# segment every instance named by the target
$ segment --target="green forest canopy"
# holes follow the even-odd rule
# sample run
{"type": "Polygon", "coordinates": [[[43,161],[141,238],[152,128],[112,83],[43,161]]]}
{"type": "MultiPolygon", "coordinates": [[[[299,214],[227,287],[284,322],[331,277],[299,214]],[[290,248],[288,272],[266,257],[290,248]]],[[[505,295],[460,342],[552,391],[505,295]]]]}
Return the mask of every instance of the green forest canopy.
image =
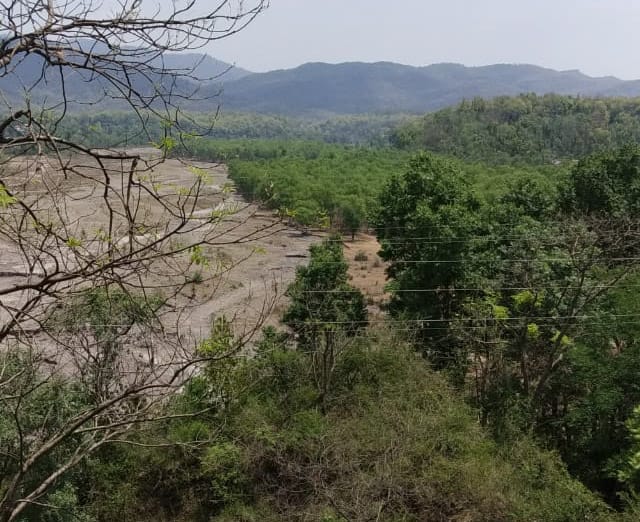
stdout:
{"type": "MultiPolygon", "coordinates": [[[[271,140],[203,140],[195,141],[189,145],[189,155],[201,160],[226,162],[232,179],[242,194],[251,200],[261,201],[270,208],[291,210],[299,222],[308,225],[327,224],[350,233],[366,227],[370,213],[375,209],[377,197],[387,181],[395,174],[402,172],[412,156],[412,152],[396,149],[324,144],[317,142],[271,140]]],[[[534,179],[551,186],[567,174],[563,166],[545,166],[539,167],[506,165],[489,167],[481,164],[455,161],[481,198],[491,199],[505,190],[509,184],[521,179],[534,179]]]]}
{"type": "MultiPolygon", "coordinates": [[[[207,137],[221,140],[234,139],[299,140],[382,146],[391,145],[403,149],[424,149],[462,159],[494,163],[528,163],[539,164],[575,159],[591,153],[640,141],[640,98],[584,98],[571,96],[523,94],[519,96],[466,100],[455,106],[418,117],[401,114],[379,115],[374,114],[346,115],[323,118],[299,118],[254,113],[184,114],[182,131],[192,131],[207,137]]],[[[178,129],[165,129],[160,121],[142,113],[148,132],[143,134],[138,116],[128,113],[113,111],[96,113],[74,113],[68,116],[63,129],[65,136],[92,145],[146,145],[158,140],[165,131],[178,133],[178,129]]]]}
{"type": "Polygon", "coordinates": [[[423,149],[468,160],[498,163],[508,163],[512,162],[541,164],[564,160],[573,160],[591,153],[640,141],[640,98],[584,98],[571,96],[523,94],[519,96],[466,100],[458,105],[428,114],[398,127],[391,136],[392,143],[399,148],[423,149]]]}

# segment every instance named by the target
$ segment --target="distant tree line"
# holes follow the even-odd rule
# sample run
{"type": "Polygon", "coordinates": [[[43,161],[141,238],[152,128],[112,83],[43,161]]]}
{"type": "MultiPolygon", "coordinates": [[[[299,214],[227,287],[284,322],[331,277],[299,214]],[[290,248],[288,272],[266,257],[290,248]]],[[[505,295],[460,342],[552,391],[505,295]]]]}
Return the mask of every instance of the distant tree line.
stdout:
{"type": "MultiPolygon", "coordinates": [[[[626,98],[583,98],[569,96],[524,94],[516,97],[500,97],[490,100],[479,98],[463,101],[458,105],[419,117],[402,114],[370,114],[299,118],[253,113],[183,114],[180,131],[188,135],[190,130],[202,137],[223,140],[247,139],[320,141],[329,143],[377,146],[414,150],[423,149],[461,159],[497,164],[513,163],[526,164],[543,164],[570,160],[596,152],[640,141],[640,99],[626,98]]],[[[148,145],[160,139],[167,133],[166,122],[143,112],[138,115],[121,111],[107,111],[95,113],[70,113],[61,126],[61,136],[92,146],[133,146],[148,145]]]]}
{"type": "MultiPolygon", "coordinates": [[[[201,114],[185,112],[181,117],[181,132],[188,134],[190,130],[204,137],[216,139],[262,139],[285,140],[310,140],[346,144],[388,145],[391,134],[400,123],[409,118],[404,114],[384,115],[346,115],[327,117],[299,118],[253,113],[211,113],[201,114]]],[[[91,146],[134,146],[147,145],[161,138],[167,130],[165,121],[143,111],[138,114],[121,111],[106,111],[100,112],[72,113],[66,116],[60,132],[67,139],[74,139],[91,146]]]]}

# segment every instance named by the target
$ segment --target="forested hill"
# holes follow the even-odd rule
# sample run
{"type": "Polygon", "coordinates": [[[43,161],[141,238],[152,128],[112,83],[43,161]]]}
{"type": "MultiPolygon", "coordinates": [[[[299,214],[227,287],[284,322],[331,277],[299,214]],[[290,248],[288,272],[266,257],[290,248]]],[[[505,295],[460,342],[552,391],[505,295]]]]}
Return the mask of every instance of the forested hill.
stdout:
{"type": "MultiPolygon", "coordinates": [[[[593,78],[576,71],[557,71],[531,65],[493,65],[481,67],[467,67],[456,64],[439,64],[422,67],[416,67],[387,62],[330,64],[322,63],[308,63],[293,69],[254,73],[230,65],[203,54],[174,54],[150,62],[154,69],[145,76],[132,78],[136,89],[146,96],[152,97],[159,84],[157,67],[185,71],[195,68],[194,73],[162,87],[178,95],[174,100],[187,110],[214,111],[220,103],[226,111],[256,112],[292,116],[326,116],[350,114],[411,113],[417,114],[437,110],[476,97],[492,97],[525,93],[595,96],[640,96],[640,81],[625,81],[612,77],[593,78]],[[197,93],[196,99],[189,100],[192,93],[197,93]]],[[[0,93],[11,102],[23,99],[27,87],[31,101],[47,100],[51,103],[60,97],[62,90],[59,74],[51,71],[42,78],[43,57],[28,55],[6,72],[0,64],[0,93]]],[[[74,69],[64,87],[69,100],[90,99],[101,110],[123,108],[123,102],[102,94],[114,88],[107,81],[74,69]]],[[[108,61],[110,51],[97,46],[103,59],[108,61]]],[[[69,109],[86,111],[87,106],[70,103],[69,109]]],[[[126,80],[115,73],[115,79],[126,80]]]]}
{"type": "Polygon", "coordinates": [[[416,67],[383,62],[379,63],[346,63],[334,65],[319,63],[309,63],[293,69],[250,75],[225,85],[223,103],[226,108],[262,112],[292,114],[327,112],[333,113],[410,112],[427,112],[455,104],[466,98],[499,96],[533,92],[539,94],[551,93],[590,96],[640,96],[640,82],[623,81],[613,77],[593,78],[576,71],[561,72],[531,65],[494,65],[483,67],[467,67],[455,64],[440,64],[423,67],[416,67]]]}
{"type": "Polygon", "coordinates": [[[545,163],[584,156],[593,152],[640,141],[640,98],[584,98],[554,95],[539,96],[532,94],[513,97],[500,97],[490,100],[476,98],[408,122],[395,130],[391,138],[393,143],[400,148],[425,148],[432,151],[466,159],[499,162],[545,163]]]}

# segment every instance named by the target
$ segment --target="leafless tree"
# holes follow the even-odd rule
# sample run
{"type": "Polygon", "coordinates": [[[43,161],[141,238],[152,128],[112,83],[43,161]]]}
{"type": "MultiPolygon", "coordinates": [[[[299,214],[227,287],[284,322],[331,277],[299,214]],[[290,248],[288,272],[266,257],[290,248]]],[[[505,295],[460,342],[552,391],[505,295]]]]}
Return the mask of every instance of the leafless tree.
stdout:
{"type": "MultiPolygon", "coordinates": [[[[197,341],[185,328],[184,312],[194,297],[193,284],[206,280],[210,298],[228,265],[216,257],[216,248],[232,243],[247,243],[273,232],[276,221],[247,232],[240,225],[251,209],[230,207],[224,200],[203,210],[202,199],[212,191],[207,169],[192,165],[168,181],[159,174],[163,162],[182,136],[182,124],[190,118],[181,109],[184,102],[198,98],[201,84],[193,69],[168,69],[165,64],[166,52],[194,50],[240,31],[266,8],[266,0],[173,0],[158,2],[143,0],[2,0],[0,22],[0,80],[17,88],[0,94],[0,101],[5,105],[0,123],[0,487],[0,522],[17,520],[28,506],[46,502],[46,493],[73,466],[105,444],[126,439],[131,430],[160,418],[160,406],[210,354],[197,350],[197,341]],[[151,118],[161,118],[166,134],[155,152],[97,149],[60,137],[58,131],[69,111],[83,105],[105,102],[123,104],[138,115],[142,133],[151,118]],[[72,381],[83,390],[82,400],[61,403],[59,393],[72,381]],[[28,405],[40,400],[39,414],[28,405]]],[[[250,327],[234,347],[234,352],[253,331],[250,327]]],[[[262,315],[266,315],[269,303],[263,304],[262,315]]]]}

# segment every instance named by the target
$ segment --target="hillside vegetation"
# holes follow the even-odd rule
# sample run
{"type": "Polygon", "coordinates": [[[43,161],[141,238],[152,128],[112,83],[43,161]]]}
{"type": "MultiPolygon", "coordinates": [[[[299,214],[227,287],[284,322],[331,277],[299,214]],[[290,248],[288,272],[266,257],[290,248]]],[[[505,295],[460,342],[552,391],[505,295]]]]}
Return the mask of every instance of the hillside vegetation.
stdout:
{"type": "MultiPolygon", "coordinates": [[[[288,333],[268,329],[253,358],[236,357],[209,363],[200,374],[192,379],[167,411],[177,416],[150,431],[138,431],[128,445],[110,446],[65,479],[47,499],[71,517],[55,520],[79,519],[87,522],[118,520],[244,522],[487,521],[547,522],[623,520],[578,482],[569,476],[557,456],[538,447],[528,435],[497,444],[475,420],[473,410],[441,375],[415,354],[411,345],[387,328],[377,328],[366,334],[362,326],[363,300],[359,294],[345,298],[337,293],[309,295],[307,289],[350,289],[341,244],[332,239],[312,248],[310,264],[298,270],[297,279],[288,292],[293,302],[284,315],[288,325],[300,335],[296,343],[288,333]],[[313,310],[322,309],[322,321],[339,321],[351,317],[361,326],[337,329],[326,322],[318,323],[313,310]],[[332,361],[321,371],[323,361],[332,361]]],[[[215,355],[226,351],[234,345],[232,325],[221,319],[214,324],[210,337],[199,346],[200,353],[215,355]]],[[[47,508],[34,504],[28,515],[34,520],[47,508]]],[[[61,400],[72,391],[59,390],[61,400]]]]}
{"type": "Polygon", "coordinates": [[[501,97],[491,100],[476,98],[414,120],[396,129],[391,139],[394,144],[401,148],[425,149],[440,153],[470,160],[498,163],[518,162],[523,163],[548,163],[557,160],[569,160],[579,158],[588,154],[640,141],[640,99],[610,98],[580,98],[567,96],[526,94],[515,97],[501,97]]]}
{"type": "MultiPolygon", "coordinates": [[[[557,449],[573,474],[616,505],[620,495],[633,489],[638,469],[629,467],[633,447],[627,423],[634,423],[634,409],[640,399],[632,384],[637,380],[636,318],[640,311],[633,293],[640,280],[637,264],[638,172],[640,153],[635,146],[596,153],[568,166],[489,166],[426,154],[414,156],[404,151],[305,143],[199,141],[198,154],[205,158],[234,156],[229,165],[232,178],[243,194],[284,212],[305,226],[330,227],[352,235],[364,227],[375,232],[382,245],[381,257],[388,262],[391,324],[414,335],[414,347],[448,376],[476,408],[482,424],[500,440],[511,440],[514,434],[535,433],[544,444],[557,449]]],[[[308,310],[318,310],[318,304],[309,305],[308,310]]]]}
{"type": "MultiPolygon", "coordinates": [[[[240,113],[224,115],[200,137],[208,115],[188,112],[184,129],[150,118],[142,135],[137,115],[115,112],[71,115],[59,129],[65,137],[94,147],[152,145],[180,159],[225,162],[237,190],[307,232],[312,228],[326,232],[288,287],[277,327],[268,327],[249,349],[224,314],[211,318],[211,333],[194,346],[200,370],[188,376],[170,400],[154,403],[155,423],[138,425],[55,478],[37,503],[25,505],[22,521],[105,522],[112,520],[238,522],[488,521],[631,522],[639,517],[640,459],[640,354],[637,289],[640,285],[640,148],[625,144],[640,141],[640,100],[579,98],[527,95],[488,101],[479,98],[408,122],[405,116],[345,116],[327,119],[303,119],[240,113]],[[385,304],[372,313],[373,297],[358,290],[342,248],[356,248],[363,230],[376,235],[388,279],[379,289],[385,304]]],[[[5,477],[22,474],[17,455],[24,444],[23,431],[58,433],[62,420],[91,401],[93,389],[69,374],[42,381],[28,353],[16,347],[0,373],[6,401],[0,401],[0,468],[0,495],[9,487],[5,477]],[[30,393],[20,395],[25,381],[30,393]]],[[[134,328],[148,320],[135,292],[117,308],[104,306],[104,293],[77,288],[78,305],[60,306],[50,320],[73,325],[82,317],[114,317],[134,328]]],[[[28,484],[56,469],[78,449],[78,438],[66,437],[22,478],[28,484]]],[[[189,258],[199,268],[186,279],[194,294],[210,261],[202,249],[193,248],[189,258]]],[[[98,329],[93,335],[117,354],[129,346],[98,329]]],[[[207,188],[227,195],[196,164],[191,171],[207,188]]],[[[0,205],[10,209],[19,200],[0,190],[0,205]]]]}
{"type": "MultiPolygon", "coordinates": [[[[137,115],[117,111],[94,113],[77,113],[68,116],[62,131],[66,139],[76,139],[90,146],[147,145],[160,142],[165,135],[172,135],[177,142],[180,132],[217,140],[274,140],[282,142],[297,140],[417,150],[426,149],[440,154],[475,162],[498,164],[545,164],[576,159],[592,153],[640,141],[640,98],[580,98],[568,96],[527,94],[514,97],[500,97],[491,100],[476,98],[422,117],[413,117],[406,114],[381,115],[369,114],[354,114],[328,117],[304,118],[252,113],[185,113],[180,129],[167,129],[159,119],[142,113],[146,126],[145,133],[141,132],[141,122],[137,115]]],[[[247,151],[255,148],[255,142],[235,145],[243,159],[253,159],[247,151]]],[[[189,141],[186,156],[192,149],[197,156],[208,146],[189,141]]],[[[215,158],[226,161],[234,155],[215,158]]],[[[226,146],[219,144],[221,150],[226,146]]]]}

